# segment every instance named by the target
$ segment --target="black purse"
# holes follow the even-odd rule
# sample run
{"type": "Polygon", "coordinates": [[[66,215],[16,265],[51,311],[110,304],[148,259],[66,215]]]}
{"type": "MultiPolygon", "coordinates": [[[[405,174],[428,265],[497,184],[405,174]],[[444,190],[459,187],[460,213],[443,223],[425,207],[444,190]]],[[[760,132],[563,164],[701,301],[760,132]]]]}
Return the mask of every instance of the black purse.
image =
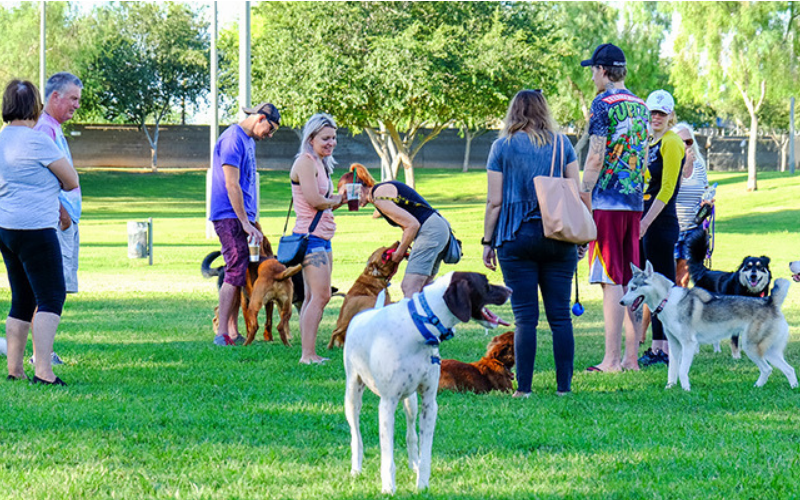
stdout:
{"type": "Polygon", "coordinates": [[[290,199],[290,203],[282,236],[279,241],[277,256],[277,260],[281,263],[287,266],[293,266],[302,263],[306,253],[310,233],[314,231],[322,215],[322,211],[318,211],[309,227],[308,233],[300,235],[292,234],[286,236],[286,231],[288,226],[288,222],[292,209],[293,199],[290,199]]]}

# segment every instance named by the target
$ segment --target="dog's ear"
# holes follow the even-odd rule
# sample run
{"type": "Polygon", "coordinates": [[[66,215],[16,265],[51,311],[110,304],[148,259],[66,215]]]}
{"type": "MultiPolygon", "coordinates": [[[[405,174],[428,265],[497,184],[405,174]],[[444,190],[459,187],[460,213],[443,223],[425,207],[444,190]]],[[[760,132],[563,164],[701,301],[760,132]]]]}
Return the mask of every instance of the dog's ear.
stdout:
{"type": "Polygon", "coordinates": [[[765,267],[768,267],[770,263],[770,258],[766,256],[761,256],[760,259],[765,267]]]}
{"type": "Polygon", "coordinates": [[[631,262],[630,265],[633,274],[641,273],[643,271],[631,262]]]}
{"type": "Polygon", "coordinates": [[[648,260],[646,263],[645,272],[647,276],[652,276],[652,275],[654,271],[652,263],[648,260]]]}
{"type": "Polygon", "coordinates": [[[468,322],[471,317],[471,309],[472,307],[470,295],[471,289],[470,283],[466,280],[457,280],[449,285],[444,295],[444,301],[450,311],[462,322],[468,322]]]}

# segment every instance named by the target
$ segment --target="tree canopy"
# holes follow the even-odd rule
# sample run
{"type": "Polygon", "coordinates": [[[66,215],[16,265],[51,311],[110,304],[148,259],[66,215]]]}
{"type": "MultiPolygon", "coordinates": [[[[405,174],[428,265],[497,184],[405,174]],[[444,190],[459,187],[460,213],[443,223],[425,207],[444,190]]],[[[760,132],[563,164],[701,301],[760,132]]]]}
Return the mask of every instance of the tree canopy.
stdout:
{"type": "Polygon", "coordinates": [[[138,125],[145,134],[152,150],[152,169],[156,171],[159,126],[164,117],[175,111],[176,106],[192,105],[208,93],[208,27],[195,10],[182,3],[123,2],[96,9],[92,29],[95,36],[91,49],[87,49],[80,61],[87,79],[85,94],[91,97],[83,102],[86,107],[112,121],[118,120],[138,125]],[[155,126],[152,135],[147,126],[147,120],[152,120],[155,126]]]}

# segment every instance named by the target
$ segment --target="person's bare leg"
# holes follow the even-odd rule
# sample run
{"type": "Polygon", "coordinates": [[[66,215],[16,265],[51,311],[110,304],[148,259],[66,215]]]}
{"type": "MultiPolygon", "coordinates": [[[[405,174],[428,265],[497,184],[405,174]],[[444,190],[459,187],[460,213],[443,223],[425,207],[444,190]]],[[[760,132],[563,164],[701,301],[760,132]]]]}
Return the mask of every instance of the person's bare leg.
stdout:
{"type": "Polygon", "coordinates": [[[7,357],[8,374],[15,378],[25,378],[23,358],[27,338],[31,323],[14,318],[8,317],[6,323],[7,357]]]}
{"type": "Polygon", "coordinates": [[[307,364],[324,362],[328,360],[316,354],[316,344],[318,331],[324,310],[331,297],[332,254],[327,252],[314,252],[307,255],[303,264],[303,273],[306,289],[306,301],[303,306],[300,319],[301,345],[302,349],[300,363],[307,364]]]}
{"type": "Polygon", "coordinates": [[[404,295],[404,298],[411,298],[415,292],[416,293],[422,290],[425,285],[429,284],[432,280],[432,276],[410,273],[406,273],[401,284],[401,289],[404,295]]]}
{"type": "Polygon", "coordinates": [[[623,287],[619,285],[601,284],[603,292],[603,306],[605,333],[605,352],[603,360],[596,367],[605,372],[616,372],[622,370],[621,359],[621,342],[623,318],[625,314],[625,308],[618,303],[623,295],[623,287]]]}
{"type": "Polygon", "coordinates": [[[219,318],[218,335],[229,335],[231,324],[235,325],[238,314],[232,318],[234,305],[238,304],[240,291],[239,288],[229,283],[223,283],[219,290],[219,318]]]}
{"type": "Polygon", "coordinates": [[[683,259],[677,259],[676,264],[676,283],[677,285],[685,288],[689,286],[690,277],[687,260],[683,259]]]}
{"type": "Polygon", "coordinates": [[[34,331],[33,340],[36,346],[36,350],[40,355],[35,358],[35,375],[40,379],[49,382],[55,381],[56,377],[52,369],[52,357],[54,338],[61,318],[58,314],[46,312],[36,312],[33,324],[34,331]]]}
{"type": "Polygon", "coordinates": [[[234,341],[239,336],[238,321],[241,307],[241,288],[237,288],[237,293],[234,294],[230,309],[227,332],[230,338],[234,341]]]}
{"type": "MultiPolygon", "coordinates": [[[[623,325],[625,333],[625,350],[621,364],[624,369],[636,371],[640,369],[638,363],[638,354],[640,334],[639,332],[643,331],[642,326],[642,317],[641,309],[635,313],[631,312],[630,308],[621,306],[624,310],[623,325]]],[[[624,293],[626,288],[622,288],[624,293]]]]}

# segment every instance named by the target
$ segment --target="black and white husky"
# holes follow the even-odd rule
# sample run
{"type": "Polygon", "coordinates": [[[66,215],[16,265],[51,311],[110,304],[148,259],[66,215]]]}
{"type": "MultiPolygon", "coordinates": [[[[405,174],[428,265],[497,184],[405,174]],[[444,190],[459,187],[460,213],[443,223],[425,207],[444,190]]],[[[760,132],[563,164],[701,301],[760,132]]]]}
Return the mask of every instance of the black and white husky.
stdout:
{"type": "Polygon", "coordinates": [[[729,337],[733,334],[740,335],[744,351],[760,370],[760,375],[754,386],[760,387],[765,384],[774,366],[784,373],[793,389],[799,386],[794,369],[785,361],[783,354],[789,338],[788,324],[780,308],[787,294],[790,283],[787,279],[775,279],[772,294],[764,298],[733,296],[716,296],[699,287],[688,289],[677,286],[663,275],[654,272],[649,260],[644,271],[632,265],[633,276],[621,301],[622,305],[629,306],[635,313],[645,302],[662,323],[669,343],[670,357],[667,388],[673,387],[679,379],[683,389],[689,391],[690,385],[688,375],[698,344],[709,344],[729,337]]]}

